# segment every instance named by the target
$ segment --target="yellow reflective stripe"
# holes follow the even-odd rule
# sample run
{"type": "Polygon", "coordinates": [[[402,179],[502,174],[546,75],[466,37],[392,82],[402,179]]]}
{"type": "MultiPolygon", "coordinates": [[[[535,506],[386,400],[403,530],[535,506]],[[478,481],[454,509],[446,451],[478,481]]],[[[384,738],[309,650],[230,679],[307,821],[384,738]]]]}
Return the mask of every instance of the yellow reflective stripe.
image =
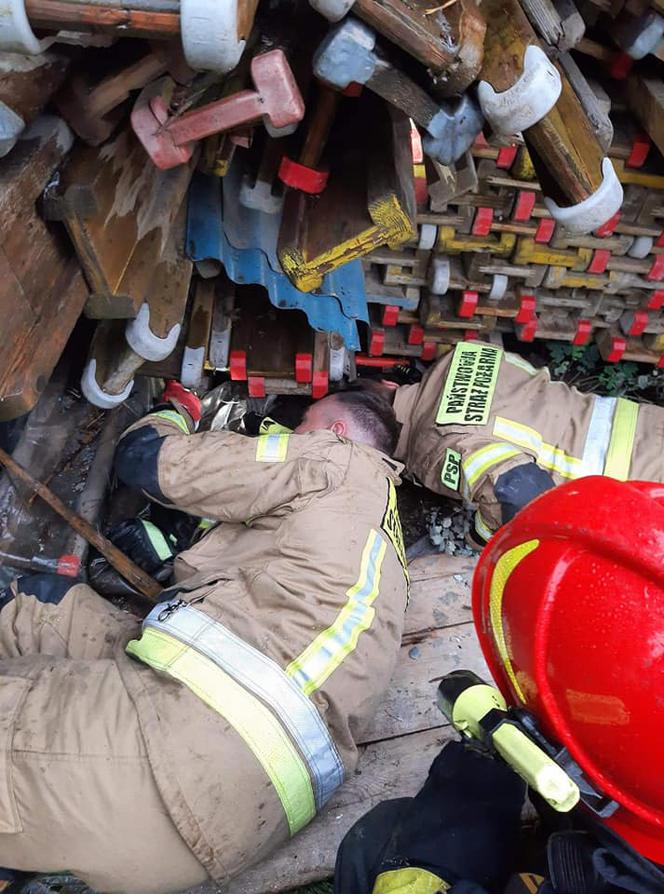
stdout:
{"type": "Polygon", "coordinates": [[[168,410],[163,410],[150,414],[150,416],[163,419],[175,423],[182,432],[186,434],[190,434],[190,432],[186,421],[182,415],[176,411],[166,409],[168,410]]]}
{"type": "Polygon", "coordinates": [[[475,514],[475,518],[474,523],[476,531],[480,537],[487,541],[492,537],[494,533],[483,518],[480,511],[478,509],[475,514]]]}
{"type": "Polygon", "coordinates": [[[287,434],[291,434],[293,430],[277,422],[269,417],[265,417],[261,422],[259,429],[259,435],[282,433],[287,434]]]}
{"type": "Polygon", "coordinates": [[[315,803],[311,779],[305,764],[279,722],[268,708],[207,657],[169,635],[151,628],[144,628],[141,639],[128,642],[126,651],[150,666],[180,681],[232,726],[248,746],[267,774],[281,801],[292,836],[315,816],[315,803]]]}
{"type": "Polygon", "coordinates": [[[581,477],[585,474],[583,460],[570,455],[561,449],[543,441],[541,434],[534,429],[521,423],[499,416],[495,419],[493,432],[496,436],[517,446],[531,450],[536,454],[538,464],[545,468],[551,469],[564,477],[572,479],[581,477]]]}
{"type": "Polygon", "coordinates": [[[437,892],[447,892],[451,886],[438,876],[424,869],[411,867],[394,870],[380,873],[375,882],[371,894],[437,894],[437,892]]]}
{"type": "Polygon", "coordinates": [[[481,476],[493,466],[522,452],[510,444],[502,443],[488,445],[468,455],[462,462],[465,484],[470,492],[481,476]]]}
{"type": "Polygon", "coordinates": [[[141,519],[140,522],[143,526],[147,534],[151,544],[160,560],[165,561],[173,557],[173,551],[161,530],[153,523],[149,521],[141,519]]]}
{"type": "Polygon", "coordinates": [[[261,462],[284,462],[287,456],[288,444],[290,435],[286,433],[277,433],[273,434],[260,435],[256,439],[257,443],[256,450],[256,461],[261,462]]]}
{"type": "Polygon", "coordinates": [[[537,374],[538,370],[527,361],[518,355],[510,353],[505,353],[504,356],[505,361],[511,365],[518,368],[532,376],[537,374]]]}
{"type": "Polygon", "coordinates": [[[616,406],[604,471],[604,475],[620,480],[628,480],[630,467],[638,416],[638,404],[619,397],[616,406]]]}
{"type": "Polygon", "coordinates": [[[522,560],[539,546],[539,540],[530,540],[505,552],[496,563],[491,581],[490,592],[490,617],[493,637],[496,643],[500,657],[510,680],[518,697],[525,703],[525,699],[512,665],[508,650],[503,626],[502,613],[504,590],[510,575],[522,560]]]}
{"type": "Polygon", "coordinates": [[[386,542],[376,530],[372,529],[366,541],[362,556],[359,576],[356,583],[346,591],[347,601],[331,626],[319,634],[313,641],[286,669],[286,673],[294,679],[307,696],[321,687],[328,678],[356,647],[360,634],[370,627],[375,615],[373,604],[379,592],[382,565],[387,547],[386,542]]]}

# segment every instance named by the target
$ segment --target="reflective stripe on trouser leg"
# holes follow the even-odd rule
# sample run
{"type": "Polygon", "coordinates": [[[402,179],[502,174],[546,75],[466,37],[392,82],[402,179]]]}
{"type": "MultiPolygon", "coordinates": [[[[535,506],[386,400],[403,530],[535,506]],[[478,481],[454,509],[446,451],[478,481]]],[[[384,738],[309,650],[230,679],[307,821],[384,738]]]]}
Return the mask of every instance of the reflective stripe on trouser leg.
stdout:
{"type": "Polygon", "coordinates": [[[307,696],[319,688],[355,648],[360,635],[371,626],[375,613],[373,604],[379,592],[382,563],[387,549],[387,543],[377,531],[372,529],[369,534],[363,551],[359,577],[355,584],[347,590],[347,602],[331,626],[321,632],[307,648],[285,669],[307,696]]]}
{"type": "Polygon", "coordinates": [[[620,480],[628,480],[639,412],[638,404],[620,397],[617,402],[606,459],[604,475],[620,480]]]}
{"type": "Polygon", "coordinates": [[[189,435],[190,431],[186,421],[181,414],[174,410],[165,409],[167,410],[161,410],[153,413],[148,417],[160,418],[166,421],[170,421],[177,425],[180,430],[185,434],[189,435]]]}
{"type": "Polygon", "coordinates": [[[149,627],[144,629],[141,639],[129,642],[127,652],[152,667],[181,682],[232,726],[252,752],[268,776],[281,802],[292,836],[315,816],[315,802],[310,775],[306,765],[277,718],[260,700],[252,695],[210,659],[192,647],[161,631],[149,627]]]}
{"type": "Polygon", "coordinates": [[[344,779],[343,764],[327,728],[317,709],[294,682],[275,662],[241,639],[219,622],[189,605],[170,606],[162,603],[154,608],[144,621],[144,629],[151,628],[169,634],[203,654],[269,707],[292,738],[305,759],[312,778],[316,809],[320,810],[344,779]],[[167,614],[164,620],[158,619],[167,614]]]}

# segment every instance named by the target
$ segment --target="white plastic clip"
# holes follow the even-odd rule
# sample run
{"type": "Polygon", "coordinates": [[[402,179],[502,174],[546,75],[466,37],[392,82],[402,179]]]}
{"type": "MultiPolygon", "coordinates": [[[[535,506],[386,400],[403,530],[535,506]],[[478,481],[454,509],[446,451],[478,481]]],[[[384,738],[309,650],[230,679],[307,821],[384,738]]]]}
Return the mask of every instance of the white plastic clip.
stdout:
{"type": "Polygon", "coordinates": [[[123,403],[130,395],[135,381],[132,379],[121,393],[117,394],[111,394],[104,391],[97,382],[96,377],[96,359],[92,358],[87,363],[84,370],[81,381],[81,390],[86,399],[92,404],[102,409],[111,409],[123,403]]]}
{"type": "Polygon", "coordinates": [[[555,105],[560,95],[562,87],[560,74],[541,48],[535,45],[529,45],[524,54],[523,71],[518,80],[508,89],[499,93],[486,81],[481,81],[478,86],[478,97],[481,109],[485,117],[495,132],[502,135],[512,135],[523,131],[540,121],[555,105]]]}
{"type": "Polygon", "coordinates": [[[149,361],[160,361],[168,357],[176,346],[181,328],[179,323],[173,324],[166,337],[160,337],[154,334],[150,328],[150,308],[148,303],[144,302],[141,306],[135,319],[128,321],[125,330],[125,338],[131,349],[141,357],[149,361]]]}
{"type": "Polygon", "coordinates": [[[552,199],[544,196],[544,203],[552,217],[570,233],[581,234],[591,233],[612,218],[622,205],[623,199],[623,190],[610,158],[604,157],[602,164],[603,182],[594,193],[578,204],[566,207],[561,207],[552,199]]]}

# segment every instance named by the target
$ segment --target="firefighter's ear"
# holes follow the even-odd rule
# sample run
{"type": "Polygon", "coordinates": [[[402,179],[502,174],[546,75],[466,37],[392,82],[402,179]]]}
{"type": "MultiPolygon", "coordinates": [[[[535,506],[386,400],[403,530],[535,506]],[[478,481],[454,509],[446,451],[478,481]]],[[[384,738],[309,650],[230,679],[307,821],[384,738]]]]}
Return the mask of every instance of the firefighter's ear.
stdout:
{"type": "Polygon", "coordinates": [[[338,436],[341,437],[346,437],[348,432],[348,428],[346,423],[342,420],[337,420],[329,426],[330,430],[338,436]]]}

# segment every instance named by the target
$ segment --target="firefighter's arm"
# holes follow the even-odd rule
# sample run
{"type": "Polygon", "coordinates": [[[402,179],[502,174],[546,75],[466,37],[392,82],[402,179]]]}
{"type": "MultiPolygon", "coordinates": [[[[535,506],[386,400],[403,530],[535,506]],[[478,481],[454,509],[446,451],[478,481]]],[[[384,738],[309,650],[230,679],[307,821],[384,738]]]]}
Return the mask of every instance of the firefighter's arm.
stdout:
{"type": "Polygon", "coordinates": [[[474,523],[473,539],[478,546],[484,545],[501,525],[507,522],[522,508],[542,492],[555,486],[550,475],[536,464],[533,457],[516,446],[504,442],[488,441],[475,437],[469,437],[459,442],[460,464],[460,488],[464,499],[477,505],[474,523]]]}
{"type": "Polygon", "coordinates": [[[161,409],[145,417],[127,430],[117,448],[115,465],[118,476],[128,486],[141,490],[148,498],[167,506],[174,506],[188,513],[222,521],[245,522],[269,514],[285,514],[302,506],[317,494],[330,490],[343,480],[349,456],[348,449],[330,433],[314,432],[306,435],[272,434],[252,438],[231,432],[209,432],[194,434],[190,418],[174,409],[161,409]]]}

